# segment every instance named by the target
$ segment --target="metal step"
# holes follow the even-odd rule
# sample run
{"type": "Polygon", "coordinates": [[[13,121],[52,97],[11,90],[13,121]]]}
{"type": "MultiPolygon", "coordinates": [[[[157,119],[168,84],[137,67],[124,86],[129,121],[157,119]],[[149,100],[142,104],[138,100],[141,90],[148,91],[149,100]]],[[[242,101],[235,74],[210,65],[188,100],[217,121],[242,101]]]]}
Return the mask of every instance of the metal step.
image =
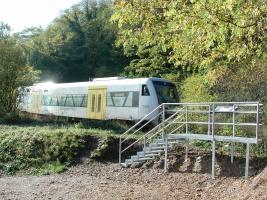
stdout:
{"type": "Polygon", "coordinates": [[[129,165],[136,163],[143,163],[143,161],[134,161],[131,159],[126,159],[125,162],[128,166],[129,165]]]}
{"type": "Polygon", "coordinates": [[[137,152],[136,155],[150,154],[156,154],[156,155],[162,151],[163,150],[151,150],[153,151],[147,150],[142,150],[144,151],[137,152]]]}
{"type": "Polygon", "coordinates": [[[143,152],[144,150],[147,151],[160,150],[164,150],[165,146],[156,146],[154,147],[149,147],[143,148],[143,152]]]}
{"type": "Polygon", "coordinates": [[[126,163],[121,163],[121,166],[125,168],[129,167],[127,166],[129,165],[125,162],[126,163]]]}
{"type": "Polygon", "coordinates": [[[138,155],[140,157],[150,157],[159,156],[159,154],[155,153],[157,154],[149,152],[144,153],[142,152],[138,152],[136,156],[138,155]]]}
{"type": "Polygon", "coordinates": [[[132,162],[137,162],[150,160],[154,160],[154,158],[148,157],[140,158],[139,156],[139,159],[132,159],[132,162]]]}

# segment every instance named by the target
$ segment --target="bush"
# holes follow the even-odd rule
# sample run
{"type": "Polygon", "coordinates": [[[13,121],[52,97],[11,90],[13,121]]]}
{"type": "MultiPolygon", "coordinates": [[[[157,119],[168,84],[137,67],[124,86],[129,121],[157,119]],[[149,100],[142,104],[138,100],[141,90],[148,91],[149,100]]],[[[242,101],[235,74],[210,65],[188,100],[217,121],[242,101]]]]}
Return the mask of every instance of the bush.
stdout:
{"type": "Polygon", "coordinates": [[[18,132],[18,128],[12,127],[7,127],[4,129],[2,128],[0,132],[0,168],[7,173],[11,174],[19,170],[31,167],[39,167],[45,164],[52,163],[66,164],[66,165],[70,164],[74,162],[79,151],[84,148],[84,143],[85,145],[87,135],[83,132],[75,131],[70,129],[65,130],[55,129],[46,129],[48,128],[39,129],[34,127],[21,129],[18,132]]]}
{"type": "Polygon", "coordinates": [[[210,91],[210,87],[211,89],[212,82],[207,75],[197,75],[199,74],[188,77],[189,78],[185,79],[181,86],[181,101],[184,102],[207,102],[214,101],[216,100],[216,96],[212,93],[210,91]]]}

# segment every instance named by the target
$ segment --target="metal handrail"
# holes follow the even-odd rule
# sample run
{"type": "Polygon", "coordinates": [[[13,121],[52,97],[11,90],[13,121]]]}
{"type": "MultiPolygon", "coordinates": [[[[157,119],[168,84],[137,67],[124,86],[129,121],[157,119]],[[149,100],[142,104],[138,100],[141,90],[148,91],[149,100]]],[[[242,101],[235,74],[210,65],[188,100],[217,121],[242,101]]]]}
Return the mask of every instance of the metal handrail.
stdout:
{"type": "Polygon", "coordinates": [[[134,134],[138,131],[134,131],[132,134],[122,141],[122,138],[128,133],[134,129],[138,126],[150,116],[153,114],[157,113],[157,114],[155,118],[155,116],[143,125],[139,130],[142,130],[140,129],[145,127],[144,126],[148,124],[158,117],[161,113],[162,115],[162,111],[159,110],[162,109],[164,105],[162,104],[161,104],[153,110],[148,114],[142,118],[142,119],[129,129],[123,133],[120,137],[119,150],[119,163],[121,163],[121,154],[125,151],[131,147],[136,143],[140,141],[143,137],[140,138],[130,145],[124,149],[122,151],[122,144],[134,134]]]}
{"type": "MultiPolygon", "coordinates": [[[[151,133],[157,128],[161,126],[161,124],[159,124],[156,126],[148,132],[142,136],[130,145],[124,149],[120,151],[122,152],[120,153],[122,153],[127,150],[142,139],[146,137],[151,133]]],[[[179,113],[178,110],[177,112],[168,118],[165,120],[167,120],[172,117],[176,114],[179,113]]],[[[151,136],[153,136],[157,135],[161,130],[162,132],[162,129],[160,129],[160,130],[156,132],[156,133],[151,136]]],[[[165,127],[163,128],[167,128],[170,124],[169,124],[165,127]]],[[[147,139],[152,139],[152,137],[151,137],[147,139]]],[[[177,120],[176,118],[175,120],[177,120]]]]}
{"type": "MultiPolygon", "coordinates": [[[[131,137],[128,137],[122,141],[121,140],[120,138],[120,157],[121,159],[121,154],[130,148],[135,144],[141,140],[146,138],[147,136],[153,132],[162,125],[160,124],[156,125],[155,127],[145,134],[138,139],[136,140],[131,144],[123,149],[121,149],[121,146],[123,142],[130,138],[131,137]]],[[[182,110],[184,109],[184,107],[180,109],[176,111],[176,112],[166,119],[166,121],[168,121],[175,116],[182,110]]],[[[163,130],[161,129],[158,131],[150,137],[147,139],[153,139],[151,138],[158,134],[159,134],[160,130],[161,131],[163,130]]],[[[157,108],[162,108],[163,107],[159,106],[158,107],[152,111],[152,112],[147,115],[149,115],[156,111],[157,110],[159,109],[157,108]]],[[[146,119],[146,117],[142,119],[136,124],[139,124],[146,119]]],[[[163,113],[161,111],[156,117],[160,115],[161,114],[163,113]]],[[[169,123],[165,128],[169,127],[170,125],[169,123]]],[[[150,122],[145,123],[147,124],[150,122]]],[[[143,125],[142,128],[144,127],[143,125]]],[[[132,127],[131,130],[133,129],[132,127]]],[[[175,120],[177,120],[176,118],[175,120]]],[[[122,134],[121,136],[123,136],[122,134]]]]}
{"type": "Polygon", "coordinates": [[[155,119],[163,113],[161,112],[159,113],[150,120],[143,125],[138,129],[136,130],[127,137],[120,143],[122,143],[129,139],[130,137],[131,139],[131,136],[135,134],[137,132],[143,128],[155,119]]]}
{"type": "MultiPolygon", "coordinates": [[[[180,116],[177,118],[176,118],[170,123],[165,127],[164,128],[164,129],[168,127],[170,126],[168,125],[174,124],[172,123],[180,118],[179,117],[183,117],[181,116],[180,116]]],[[[159,131],[149,137],[148,139],[151,139],[155,136],[161,131],[163,130],[161,128],[159,131]]],[[[179,112],[175,113],[178,114],[178,113],[179,112]]],[[[168,120],[170,117],[167,119],[168,120]]],[[[178,130],[178,129],[177,128],[177,130],[178,130]]],[[[169,134],[170,134],[170,133],[169,132],[169,134]]]]}
{"type": "Polygon", "coordinates": [[[142,118],[142,119],[129,129],[123,133],[120,137],[121,138],[126,134],[132,130],[145,120],[146,118],[159,109],[161,109],[163,105],[162,104],[160,105],[148,114],[142,118]]]}
{"type": "Polygon", "coordinates": [[[159,124],[156,126],[150,131],[135,141],[124,149],[120,151],[122,152],[120,153],[122,153],[127,150],[135,144],[145,137],[151,132],[153,132],[151,131],[159,127],[161,124],[159,124]]]}
{"type": "Polygon", "coordinates": [[[189,124],[194,124],[207,125],[208,129],[207,134],[212,136],[214,142],[215,140],[215,126],[225,125],[228,126],[232,126],[232,136],[235,137],[236,131],[236,126],[252,126],[256,129],[255,134],[256,132],[255,138],[258,143],[258,132],[260,124],[259,121],[259,116],[260,112],[259,108],[262,104],[258,102],[204,102],[202,103],[164,103],[159,106],[152,111],[146,116],[141,119],[140,121],[125,132],[120,136],[119,158],[121,163],[121,154],[130,148],[135,144],[139,142],[144,139],[144,148],[146,145],[147,139],[150,140],[160,133],[162,133],[162,137],[166,140],[166,146],[167,144],[166,134],[172,134],[179,129],[185,125],[186,125],[186,135],[189,131],[189,124]],[[162,122],[143,135],[131,144],[122,150],[122,143],[124,142],[148,124],[159,116],[162,115],[162,122]],[[237,114],[252,114],[256,115],[256,122],[252,121],[248,123],[239,122],[235,119],[237,114]],[[208,117],[208,121],[190,121],[190,116],[187,115],[190,113],[196,113],[203,114],[208,117]],[[219,121],[214,116],[221,113],[224,114],[233,113],[232,118],[232,122],[219,121]],[[151,119],[128,136],[122,141],[123,136],[131,131],[139,125],[150,116],[153,114],[154,115],[151,119]],[[184,106],[178,110],[168,110],[167,106],[184,106]],[[182,124],[172,129],[168,130],[168,133],[165,133],[166,128],[167,128],[174,124],[182,124]],[[221,109],[216,110],[219,106],[223,107],[233,107],[233,110],[221,109]],[[176,113],[174,113],[165,120],[165,112],[167,113],[171,111],[176,113]],[[185,120],[180,120],[184,115],[186,115],[185,120]],[[202,111],[200,107],[205,107],[202,111]],[[253,108],[246,109],[246,107],[251,107],[253,108]],[[154,112],[158,112],[156,116],[154,112]],[[191,107],[196,107],[196,111],[195,109],[191,107]]]}

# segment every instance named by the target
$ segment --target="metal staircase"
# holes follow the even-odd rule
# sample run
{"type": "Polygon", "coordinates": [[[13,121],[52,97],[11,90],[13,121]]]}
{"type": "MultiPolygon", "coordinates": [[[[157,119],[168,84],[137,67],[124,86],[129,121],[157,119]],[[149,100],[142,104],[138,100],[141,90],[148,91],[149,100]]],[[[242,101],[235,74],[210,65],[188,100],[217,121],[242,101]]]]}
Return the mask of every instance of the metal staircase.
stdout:
{"type": "Polygon", "coordinates": [[[167,165],[168,151],[171,146],[183,141],[186,146],[186,158],[188,154],[188,149],[187,145],[189,140],[197,140],[212,141],[212,177],[215,177],[215,142],[229,142],[231,145],[231,162],[233,162],[234,154],[234,143],[243,143],[247,144],[245,175],[248,178],[249,154],[249,144],[258,144],[259,120],[260,106],[259,102],[213,102],[211,103],[165,103],[159,106],[120,136],[119,153],[119,162],[122,167],[127,167],[134,164],[144,163],[149,160],[153,160],[158,157],[164,154],[164,171],[167,172],[167,165]],[[125,153],[139,144],[143,144],[142,150],[137,152],[133,155],[128,155],[125,153]],[[240,127],[252,127],[254,131],[249,135],[240,134],[240,127]],[[126,142],[133,138],[137,139],[130,144],[126,142]],[[228,127],[228,131],[224,132],[224,129],[220,127],[228,127]],[[200,130],[205,132],[197,131],[199,127],[203,127],[200,130]],[[148,130],[145,134],[142,130],[148,130]],[[231,131],[229,135],[229,127],[231,131]],[[122,155],[124,159],[122,163],[122,155]]]}

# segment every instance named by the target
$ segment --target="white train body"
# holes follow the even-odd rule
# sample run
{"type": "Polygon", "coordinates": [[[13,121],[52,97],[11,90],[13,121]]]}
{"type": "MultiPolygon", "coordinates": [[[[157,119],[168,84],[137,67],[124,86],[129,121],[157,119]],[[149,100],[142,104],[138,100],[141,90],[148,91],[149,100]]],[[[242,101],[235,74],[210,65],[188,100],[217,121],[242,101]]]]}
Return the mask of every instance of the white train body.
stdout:
{"type": "Polygon", "coordinates": [[[78,118],[101,119],[139,120],[155,109],[158,105],[164,102],[178,102],[178,95],[174,84],[167,80],[158,78],[119,79],[115,77],[113,78],[109,78],[95,79],[89,82],[65,83],[61,84],[49,83],[40,83],[28,88],[21,104],[21,110],[26,112],[44,115],[50,115],[71,117],[78,118]]]}

